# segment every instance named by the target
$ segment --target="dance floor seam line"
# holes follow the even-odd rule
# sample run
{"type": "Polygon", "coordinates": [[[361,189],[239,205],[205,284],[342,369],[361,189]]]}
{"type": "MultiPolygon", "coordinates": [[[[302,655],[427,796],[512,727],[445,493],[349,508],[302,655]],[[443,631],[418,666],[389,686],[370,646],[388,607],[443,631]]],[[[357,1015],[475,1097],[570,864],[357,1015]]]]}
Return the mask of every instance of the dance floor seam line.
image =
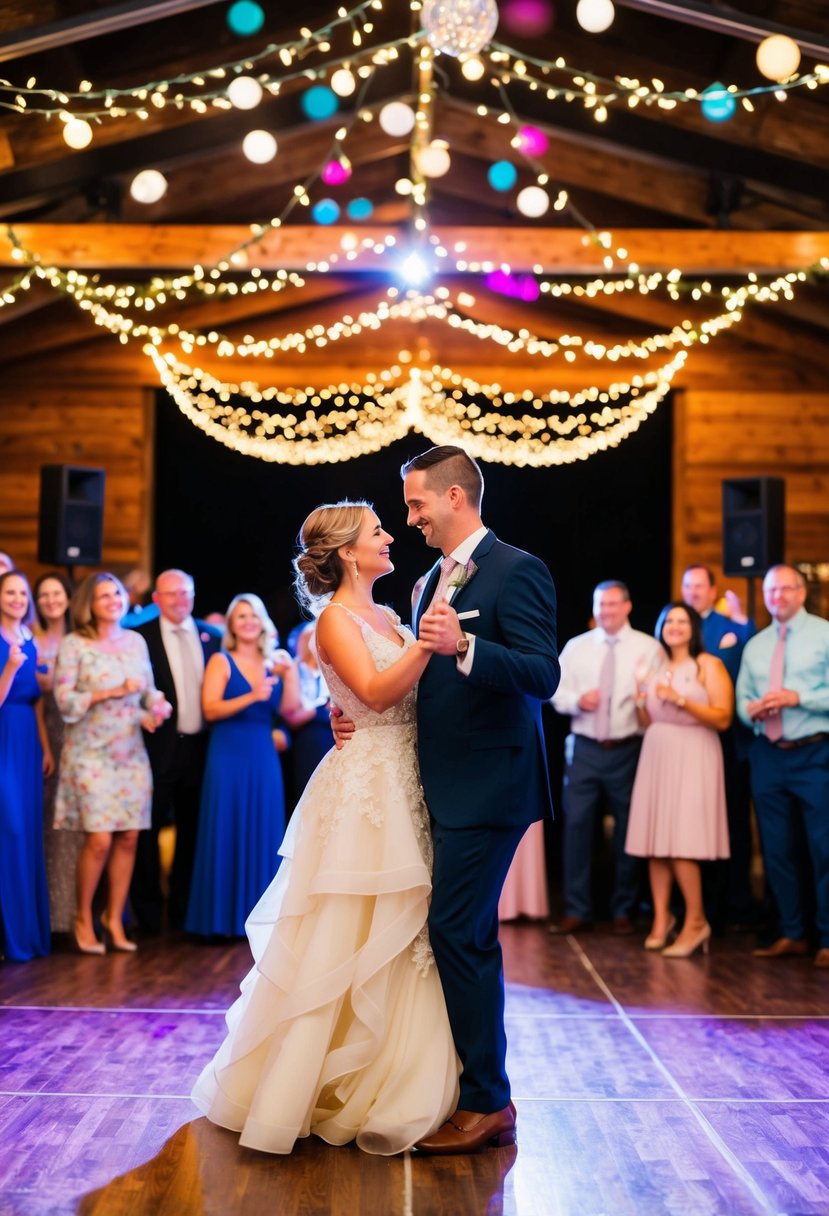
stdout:
{"type": "Polygon", "coordinates": [[[595,984],[615,1008],[620,1019],[628,1031],[650,1058],[658,1070],[677,1095],[710,1143],[746,1188],[765,1216],[780,1216],[777,1207],[772,1205],[751,1174],[728,1146],[700,1109],[697,1101],[690,1097],[665,1063],[637,1027],[634,1021],[614,995],[585,951],[572,935],[567,942],[595,984]]]}

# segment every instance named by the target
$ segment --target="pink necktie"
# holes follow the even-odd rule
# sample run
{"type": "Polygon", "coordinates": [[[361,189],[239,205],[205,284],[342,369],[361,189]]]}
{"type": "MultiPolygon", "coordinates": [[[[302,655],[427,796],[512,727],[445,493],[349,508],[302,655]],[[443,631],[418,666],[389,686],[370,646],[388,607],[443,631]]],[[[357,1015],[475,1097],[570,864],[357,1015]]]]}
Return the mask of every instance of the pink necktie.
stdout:
{"type": "Polygon", "coordinates": [[[430,607],[434,604],[446,599],[450,581],[453,573],[460,564],[454,558],[447,556],[442,559],[440,569],[440,574],[437,586],[434,594],[430,602],[430,607]]]}
{"type": "Polygon", "coordinates": [[[596,737],[598,741],[605,741],[610,736],[610,728],[611,708],[615,675],[615,648],[618,638],[608,637],[606,641],[607,649],[602,664],[599,680],[599,705],[596,712],[596,737]]]}
{"type": "MultiPolygon", "coordinates": [[[[783,687],[785,648],[785,642],[787,631],[787,625],[780,624],[778,639],[773,651],[769,671],[769,682],[768,691],[777,691],[783,687]]],[[[770,741],[774,742],[782,738],[782,711],[779,711],[774,715],[765,719],[765,734],[770,741]]]]}

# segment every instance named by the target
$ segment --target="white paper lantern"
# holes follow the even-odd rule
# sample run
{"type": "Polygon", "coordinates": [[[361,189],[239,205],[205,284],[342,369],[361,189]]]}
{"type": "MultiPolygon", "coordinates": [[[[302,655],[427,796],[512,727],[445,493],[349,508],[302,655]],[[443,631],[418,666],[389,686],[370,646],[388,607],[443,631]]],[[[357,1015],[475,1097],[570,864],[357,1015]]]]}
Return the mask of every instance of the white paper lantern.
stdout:
{"type": "Polygon", "coordinates": [[[397,137],[405,136],[413,129],[415,122],[415,113],[410,106],[402,102],[391,102],[382,107],[379,114],[380,126],[386,134],[397,137]]]}
{"type": "Polygon", "coordinates": [[[550,202],[548,194],[539,186],[527,186],[520,191],[516,199],[517,207],[521,214],[528,218],[539,218],[547,212],[550,202]]]}
{"type": "Polygon", "coordinates": [[[498,9],[495,0],[424,0],[421,20],[429,43],[436,50],[457,58],[465,54],[477,54],[491,41],[498,24],[498,9]]]}
{"type": "Polygon", "coordinates": [[[779,82],[786,80],[797,72],[801,57],[800,48],[794,40],[785,35],[772,35],[763,40],[759,45],[756,54],[756,61],[759,71],[769,79],[779,82]]]}
{"type": "Polygon", "coordinates": [[[480,80],[483,76],[485,72],[485,65],[479,57],[475,56],[471,56],[463,59],[461,66],[461,70],[465,79],[474,82],[480,80]]]}
{"type": "Polygon", "coordinates": [[[263,95],[263,90],[258,81],[251,77],[245,76],[239,76],[230,83],[227,89],[227,95],[234,107],[244,110],[255,108],[261,100],[263,95]]]}
{"type": "Polygon", "coordinates": [[[576,17],[579,24],[586,32],[599,33],[609,28],[615,18],[615,11],[612,0],[579,0],[576,9],[576,17]]]}
{"type": "Polygon", "coordinates": [[[76,150],[82,149],[92,143],[93,133],[90,125],[85,119],[71,119],[65,123],[62,136],[69,147],[76,150]]]}
{"type": "Polygon", "coordinates": [[[416,153],[417,165],[424,177],[433,178],[441,177],[448,172],[451,162],[447,146],[443,141],[434,141],[420,150],[416,153]]]}
{"type": "Polygon", "coordinates": [[[270,132],[263,130],[253,130],[244,137],[242,148],[247,159],[256,164],[266,164],[275,157],[277,150],[277,141],[270,132]]]}
{"type": "Polygon", "coordinates": [[[330,79],[330,86],[334,93],[341,97],[346,97],[350,96],[355,92],[356,86],[356,81],[352,72],[346,68],[340,68],[333,73],[330,79]]]}
{"type": "Polygon", "coordinates": [[[167,191],[167,179],[160,171],[153,169],[146,169],[139,172],[133,179],[130,186],[130,194],[135,201],[145,205],[150,205],[160,200],[167,191]]]}

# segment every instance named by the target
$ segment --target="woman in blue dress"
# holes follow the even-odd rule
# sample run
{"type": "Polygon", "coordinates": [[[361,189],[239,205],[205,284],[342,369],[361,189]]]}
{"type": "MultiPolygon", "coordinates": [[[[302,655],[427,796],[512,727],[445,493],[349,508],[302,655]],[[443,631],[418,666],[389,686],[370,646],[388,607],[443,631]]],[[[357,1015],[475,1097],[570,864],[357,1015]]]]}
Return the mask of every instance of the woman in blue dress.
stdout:
{"type": "Polygon", "coordinates": [[[210,659],[205,670],[202,698],[203,714],[212,727],[201,800],[193,877],[185,926],[187,931],[201,936],[244,936],[246,918],[272,879],[285,826],[285,803],[281,767],[272,736],[274,714],[291,717],[300,706],[298,676],[288,653],[275,649],[276,631],[259,596],[247,593],[236,596],[228,607],[224,649],[210,659]]]}
{"type": "Polygon", "coordinates": [[[49,909],[43,846],[43,776],[52,773],[54,765],[46,735],[36,671],[37,651],[28,626],[32,619],[32,598],[26,579],[18,571],[8,571],[0,576],[0,927],[2,931],[2,954],[7,960],[24,961],[50,953],[49,909]]]}

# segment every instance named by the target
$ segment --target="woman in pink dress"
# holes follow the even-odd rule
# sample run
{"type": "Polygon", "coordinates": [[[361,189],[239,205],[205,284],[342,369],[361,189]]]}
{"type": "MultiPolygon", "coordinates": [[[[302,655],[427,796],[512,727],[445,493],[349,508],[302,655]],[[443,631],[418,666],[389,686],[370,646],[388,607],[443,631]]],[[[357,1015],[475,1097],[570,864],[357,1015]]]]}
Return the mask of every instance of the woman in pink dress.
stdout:
{"type": "Polygon", "coordinates": [[[636,705],[639,721],[646,729],[632,795],[626,846],[628,854],[648,858],[654,917],[645,949],[662,951],[663,957],[689,957],[700,947],[707,953],[711,930],[704,913],[699,861],[728,858],[729,850],[722,753],[717,733],[727,728],[733,717],[733,685],[721,660],[704,652],[700,614],[682,602],[673,602],[662,610],[655,631],[666,653],[663,663],[640,685],[636,705]],[[674,880],[679,886],[686,906],[682,930],[672,946],[666,946],[675,924],[669,908],[674,880]]]}

